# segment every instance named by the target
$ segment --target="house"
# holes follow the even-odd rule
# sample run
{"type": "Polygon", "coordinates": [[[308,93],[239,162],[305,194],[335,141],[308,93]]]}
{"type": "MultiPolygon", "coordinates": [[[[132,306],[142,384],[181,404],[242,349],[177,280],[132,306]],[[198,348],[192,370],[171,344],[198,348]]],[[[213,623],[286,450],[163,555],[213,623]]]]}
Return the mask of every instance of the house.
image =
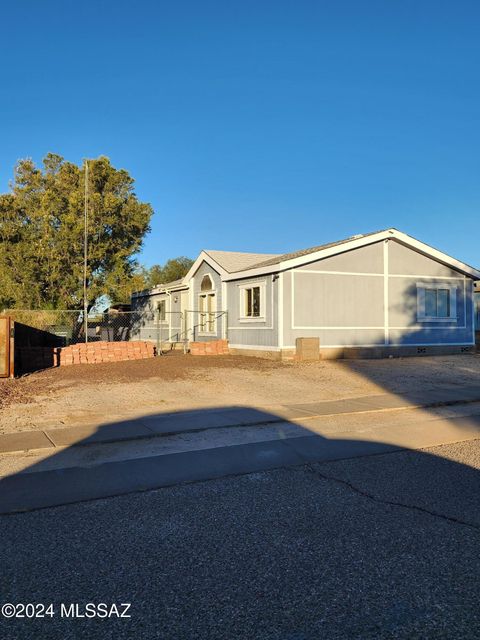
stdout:
{"type": "Polygon", "coordinates": [[[474,290],[474,302],[475,324],[475,329],[477,333],[477,343],[479,342],[480,334],[479,336],[480,330],[480,282],[476,282],[474,290]]]}
{"type": "Polygon", "coordinates": [[[480,280],[480,271],[402,232],[392,228],[282,255],[259,254],[217,251],[202,251],[184,279],[133,295],[132,306],[145,319],[140,330],[141,339],[155,339],[161,329],[163,340],[169,343],[228,339],[231,352],[287,359],[295,354],[296,338],[311,337],[319,338],[321,356],[327,358],[350,357],[378,357],[432,353],[455,353],[471,351],[475,343],[474,281],[480,280]]]}

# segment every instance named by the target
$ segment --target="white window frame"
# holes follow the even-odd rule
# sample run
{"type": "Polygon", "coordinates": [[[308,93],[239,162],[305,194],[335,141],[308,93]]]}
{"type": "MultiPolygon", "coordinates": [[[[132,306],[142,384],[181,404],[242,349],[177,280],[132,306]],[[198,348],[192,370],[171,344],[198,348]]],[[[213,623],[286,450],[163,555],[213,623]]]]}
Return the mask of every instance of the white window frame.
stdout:
{"type": "Polygon", "coordinates": [[[204,293],[213,292],[216,290],[215,287],[215,281],[210,272],[206,272],[208,273],[205,273],[201,276],[200,285],[199,289],[200,293],[204,293]],[[212,285],[210,289],[201,291],[203,290],[201,288],[203,280],[207,277],[208,277],[212,285]]]}
{"type": "Polygon", "coordinates": [[[159,323],[162,324],[168,324],[167,309],[167,298],[163,298],[159,300],[157,300],[157,312],[159,315],[159,323]],[[163,320],[160,313],[160,305],[164,303],[164,312],[165,316],[163,320]]]}
{"type": "Polygon", "coordinates": [[[251,282],[238,285],[239,291],[239,302],[240,316],[239,321],[244,323],[257,322],[266,322],[265,308],[266,296],[266,281],[257,281],[255,282],[251,282]],[[260,316],[246,316],[246,289],[260,288],[260,316]]]}
{"type": "Polygon", "coordinates": [[[205,336],[211,336],[217,334],[217,320],[216,316],[217,310],[217,297],[215,291],[209,291],[198,294],[198,318],[199,326],[198,335],[205,336]],[[205,326],[208,326],[212,321],[209,321],[208,317],[208,313],[213,314],[213,329],[211,331],[201,329],[201,319],[202,315],[206,315],[205,326]],[[212,307],[210,312],[200,310],[202,309],[201,300],[203,297],[206,301],[210,297],[213,301],[212,307]]]}
{"type": "MultiPolygon", "coordinates": [[[[198,323],[199,325],[198,336],[217,336],[217,294],[215,286],[215,280],[210,272],[205,272],[200,279],[200,289],[198,293],[198,323]],[[210,313],[214,315],[213,322],[213,328],[211,331],[203,330],[202,331],[200,322],[202,313],[209,313],[207,312],[201,312],[201,298],[211,297],[213,300],[212,309],[210,313]],[[201,283],[206,276],[208,276],[212,285],[210,290],[201,291],[201,283]]],[[[204,325],[208,326],[209,321],[207,316],[207,318],[204,325]]]]}
{"type": "Polygon", "coordinates": [[[448,322],[457,321],[457,285],[445,283],[447,282],[431,281],[433,282],[417,282],[417,322],[448,322]],[[450,312],[449,316],[444,316],[440,317],[436,316],[427,316],[425,309],[425,290],[444,290],[449,290],[449,296],[450,312]]]}

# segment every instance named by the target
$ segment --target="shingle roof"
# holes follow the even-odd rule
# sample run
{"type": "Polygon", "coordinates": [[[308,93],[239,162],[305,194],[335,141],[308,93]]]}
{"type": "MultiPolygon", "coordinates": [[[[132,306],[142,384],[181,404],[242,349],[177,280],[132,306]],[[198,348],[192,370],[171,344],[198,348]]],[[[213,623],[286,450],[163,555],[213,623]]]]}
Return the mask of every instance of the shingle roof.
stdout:
{"type": "Polygon", "coordinates": [[[159,284],[152,288],[135,292],[132,293],[132,297],[143,297],[158,294],[163,292],[167,289],[182,288],[184,279],[182,278],[163,284],[159,284]]]}
{"type": "Polygon", "coordinates": [[[213,250],[205,250],[206,255],[207,254],[228,273],[232,273],[248,269],[252,267],[258,263],[278,258],[280,254],[250,253],[213,250]]]}
{"type": "Polygon", "coordinates": [[[170,282],[158,285],[159,288],[174,288],[182,285],[183,283],[184,278],[181,278],[170,282]]]}
{"type": "Polygon", "coordinates": [[[376,231],[371,233],[355,235],[339,241],[328,243],[289,253],[278,255],[266,260],[257,263],[241,269],[241,271],[253,268],[261,268],[276,265],[288,260],[300,257],[326,249],[344,244],[353,240],[366,237],[377,234],[383,231],[376,231]]]}

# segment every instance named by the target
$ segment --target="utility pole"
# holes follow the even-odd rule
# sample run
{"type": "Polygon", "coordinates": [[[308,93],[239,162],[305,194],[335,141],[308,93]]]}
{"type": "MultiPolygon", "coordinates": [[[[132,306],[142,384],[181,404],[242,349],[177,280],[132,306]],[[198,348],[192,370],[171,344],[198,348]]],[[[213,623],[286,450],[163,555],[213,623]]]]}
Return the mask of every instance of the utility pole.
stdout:
{"type": "Polygon", "coordinates": [[[87,238],[88,230],[88,162],[86,159],[85,164],[85,182],[84,205],[84,276],[83,280],[84,306],[84,321],[85,343],[88,343],[88,311],[87,288],[87,272],[88,250],[88,236],[87,238]]]}

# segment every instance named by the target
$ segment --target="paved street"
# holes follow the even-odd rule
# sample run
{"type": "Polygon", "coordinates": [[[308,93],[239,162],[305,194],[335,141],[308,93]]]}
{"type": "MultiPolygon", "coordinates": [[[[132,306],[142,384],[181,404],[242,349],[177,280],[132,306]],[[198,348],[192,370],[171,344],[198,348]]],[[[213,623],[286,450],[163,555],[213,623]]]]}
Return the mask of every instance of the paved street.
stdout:
{"type": "Polygon", "coordinates": [[[480,632],[479,588],[480,544],[480,441],[471,440],[418,452],[399,452],[326,463],[305,465],[190,484],[0,518],[2,601],[54,603],[57,611],[60,603],[132,602],[131,619],[67,619],[56,616],[39,620],[0,620],[0,638],[128,638],[195,639],[257,638],[289,640],[348,638],[477,638],[480,632]]]}

